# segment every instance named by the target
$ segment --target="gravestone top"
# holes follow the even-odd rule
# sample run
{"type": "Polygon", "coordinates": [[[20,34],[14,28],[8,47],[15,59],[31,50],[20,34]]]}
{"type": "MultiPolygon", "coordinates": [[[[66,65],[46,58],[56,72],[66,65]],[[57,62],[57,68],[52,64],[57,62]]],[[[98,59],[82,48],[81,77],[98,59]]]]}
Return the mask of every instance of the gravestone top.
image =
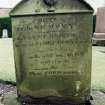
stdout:
{"type": "Polygon", "coordinates": [[[44,0],[44,1],[47,5],[52,6],[56,4],[57,2],[57,0],[44,0]]]}
{"type": "Polygon", "coordinates": [[[53,13],[72,13],[70,12],[74,13],[79,12],[79,13],[81,12],[85,13],[83,12],[87,13],[88,12],[93,13],[93,8],[84,0],[66,0],[66,3],[65,0],[23,0],[14,8],[13,9],[10,13],[11,17],[12,16],[29,15],[42,14],[48,13],[47,14],[50,12],[53,12],[49,10],[53,8],[54,9],[53,13]]]}

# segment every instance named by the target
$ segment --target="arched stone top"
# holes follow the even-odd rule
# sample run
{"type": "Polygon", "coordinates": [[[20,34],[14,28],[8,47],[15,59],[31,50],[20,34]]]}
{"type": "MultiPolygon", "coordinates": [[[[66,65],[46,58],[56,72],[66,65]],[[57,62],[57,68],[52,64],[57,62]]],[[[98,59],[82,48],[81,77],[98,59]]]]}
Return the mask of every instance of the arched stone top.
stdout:
{"type": "Polygon", "coordinates": [[[66,12],[70,13],[71,11],[71,13],[82,12],[89,12],[93,13],[93,8],[84,0],[57,0],[57,4],[56,2],[55,4],[51,6],[52,5],[48,5],[43,1],[45,0],[23,0],[18,4],[17,4],[10,13],[11,16],[22,15],[29,15],[42,14],[54,12],[57,13],[68,13],[66,12]]]}

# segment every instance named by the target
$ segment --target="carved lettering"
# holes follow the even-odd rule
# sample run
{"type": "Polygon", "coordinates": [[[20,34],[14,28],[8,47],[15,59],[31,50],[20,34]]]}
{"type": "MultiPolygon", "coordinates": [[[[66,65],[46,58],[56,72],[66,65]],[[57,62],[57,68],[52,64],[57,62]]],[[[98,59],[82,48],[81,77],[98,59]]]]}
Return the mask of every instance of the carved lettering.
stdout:
{"type": "Polygon", "coordinates": [[[32,17],[24,19],[24,23],[21,18],[20,22],[19,20],[20,24],[16,26],[15,31],[16,32],[19,34],[13,37],[16,39],[14,42],[17,49],[20,50],[20,54],[23,54],[24,57],[23,62],[25,62],[25,70],[26,68],[30,76],[39,76],[46,75],[44,76],[54,75],[52,76],[63,75],[68,76],[72,75],[76,75],[76,70],[75,68],[78,63],[79,61],[80,63],[80,59],[85,53],[85,47],[88,47],[88,43],[92,42],[91,41],[89,37],[87,35],[83,36],[84,33],[81,31],[80,26],[83,23],[76,22],[75,19],[70,16],[67,16],[65,20],[65,16],[61,15],[62,16],[51,15],[53,16],[40,16],[32,17]]]}

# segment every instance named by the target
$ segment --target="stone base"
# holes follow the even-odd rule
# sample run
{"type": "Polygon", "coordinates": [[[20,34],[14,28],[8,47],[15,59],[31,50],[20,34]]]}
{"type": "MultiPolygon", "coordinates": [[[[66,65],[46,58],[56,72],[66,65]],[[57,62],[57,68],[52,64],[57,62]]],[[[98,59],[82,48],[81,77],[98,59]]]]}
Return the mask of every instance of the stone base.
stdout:
{"type": "MultiPolygon", "coordinates": [[[[39,98],[25,97],[21,97],[20,95],[19,99],[21,103],[24,103],[27,105],[91,105],[90,100],[85,101],[85,102],[81,103],[77,102],[79,103],[76,102],[73,102],[69,100],[62,97],[63,98],[59,97],[49,97],[39,98]]],[[[23,105],[24,105],[25,104],[23,104],[23,105]]]]}
{"type": "MultiPolygon", "coordinates": [[[[17,100],[17,95],[15,93],[11,92],[4,95],[4,100],[2,105],[21,105],[17,100]]],[[[94,99],[91,103],[93,104],[91,105],[105,105],[105,94],[99,91],[92,91],[92,95],[94,99]]],[[[32,105],[30,104],[22,104],[25,105],[32,105]]],[[[89,103],[86,104],[89,105],[89,103]]],[[[34,103],[33,105],[35,105],[34,103]]],[[[36,105],[38,105],[37,103],[36,105]]],[[[46,105],[45,103],[44,105],[46,105]]],[[[53,105],[55,105],[54,103],[53,105]]],[[[0,105],[1,105],[1,104],[0,103],[0,105]]],[[[42,104],[41,103],[41,105],[42,105],[42,104]]],[[[57,104],[56,103],[56,105],[57,105],[57,104]]],[[[67,105],[68,105],[68,104],[67,103],[67,105]]],[[[70,103],[70,105],[71,105],[71,104],[70,103]]]]}
{"type": "Polygon", "coordinates": [[[105,40],[105,33],[94,33],[94,38],[98,40],[105,40]]]}
{"type": "Polygon", "coordinates": [[[100,40],[93,38],[92,39],[92,45],[94,45],[98,46],[96,45],[101,46],[105,46],[105,40],[100,40]]]}
{"type": "Polygon", "coordinates": [[[95,45],[105,45],[105,33],[94,33],[92,40],[92,44],[95,45]]]}

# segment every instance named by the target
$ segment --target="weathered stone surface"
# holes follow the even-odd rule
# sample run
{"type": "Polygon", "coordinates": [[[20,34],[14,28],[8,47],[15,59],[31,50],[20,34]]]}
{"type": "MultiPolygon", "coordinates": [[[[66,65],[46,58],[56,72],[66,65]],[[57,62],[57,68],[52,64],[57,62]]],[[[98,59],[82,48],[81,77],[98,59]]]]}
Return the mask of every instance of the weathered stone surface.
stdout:
{"type": "Polygon", "coordinates": [[[67,0],[63,0],[53,3],[52,0],[48,0],[45,2],[42,0],[26,0],[28,1],[23,1],[13,10],[11,14],[12,18],[14,50],[16,70],[18,92],[19,96],[26,96],[25,99],[32,97],[39,98],[49,97],[45,100],[52,100],[56,98],[59,100],[70,100],[74,103],[82,103],[90,99],[91,77],[91,73],[92,51],[91,41],[92,31],[92,14],[93,10],[85,1],[81,0],[67,0]],[[27,12],[25,8],[29,9],[27,12]]]}
{"type": "Polygon", "coordinates": [[[15,60],[16,64],[17,76],[17,82],[19,86],[19,92],[22,96],[24,94],[29,95],[35,97],[40,97],[55,96],[59,97],[68,96],[75,96],[69,98],[73,99],[79,97],[78,101],[83,99],[84,94],[88,96],[89,97],[90,89],[91,60],[92,59],[91,55],[92,51],[91,40],[91,35],[92,31],[90,25],[92,21],[92,17],[88,14],[80,14],[82,15],[74,14],[70,15],[67,14],[63,15],[52,15],[41,16],[33,17],[35,16],[17,18],[13,18],[13,27],[14,38],[15,60]],[[83,30],[80,26],[85,27],[86,25],[86,30],[83,30]],[[81,20],[82,19],[82,22],[77,22],[81,20]],[[49,24],[51,23],[51,20],[53,24],[49,24]],[[81,88],[82,90],[82,95],[81,92],[81,88]]]}

